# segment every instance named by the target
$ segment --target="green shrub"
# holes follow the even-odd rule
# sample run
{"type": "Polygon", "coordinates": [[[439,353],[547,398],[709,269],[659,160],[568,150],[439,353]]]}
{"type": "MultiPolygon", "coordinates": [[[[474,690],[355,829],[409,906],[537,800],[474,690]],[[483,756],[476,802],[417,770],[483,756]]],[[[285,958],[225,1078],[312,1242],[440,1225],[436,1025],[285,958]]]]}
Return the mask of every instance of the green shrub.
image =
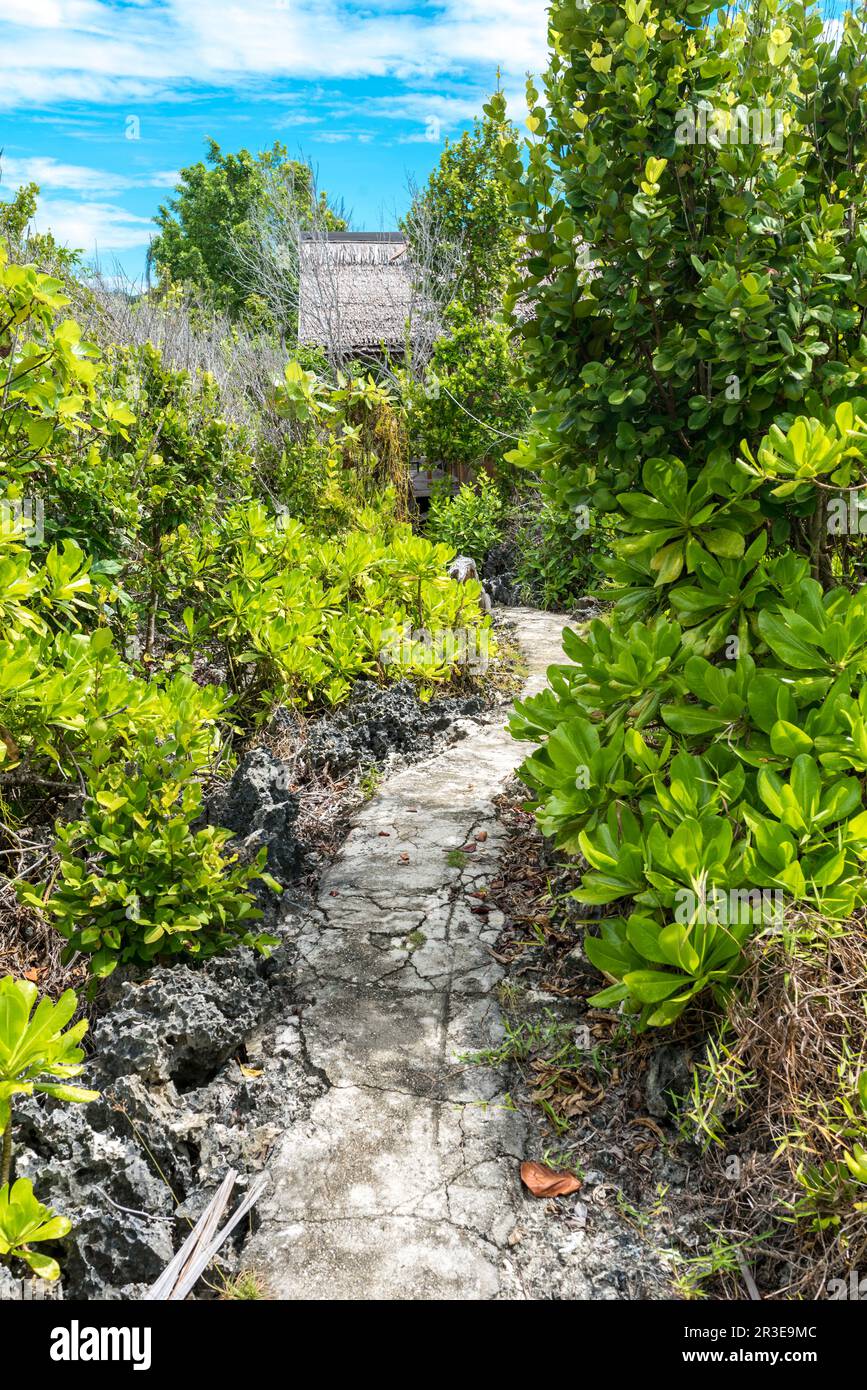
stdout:
{"type": "Polygon", "coordinates": [[[191,651],[212,638],[226,663],[238,713],[246,720],[263,720],[278,703],[340,703],[360,676],[397,679],[411,675],[427,682],[446,680],[461,667],[460,646],[453,659],[438,637],[488,628],[479,604],[481,585],[475,580],[462,585],[445,574],[453,550],[413,534],[408,524],[395,525],[388,541],[377,532],[375,515],[372,530],[355,530],[335,541],[320,541],[292,518],[271,516],[260,504],[232,507],[216,525],[196,534],[182,527],[168,556],[191,651]],[[432,640],[413,640],[413,634],[427,634],[432,640]]]}
{"type": "Polygon", "coordinates": [[[564,514],[547,502],[539,503],[538,494],[532,493],[530,502],[522,504],[515,532],[515,546],[518,554],[517,585],[528,601],[545,609],[566,609],[593,589],[597,581],[596,566],[597,551],[605,550],[608,544],[607,527],[584,528],[573,514],[564,514]]]}
{"type": "Polygon", "coordinates": [[[505,507],[497,486],[487,473],[481,472],[474,486],[463,484],[456,495],[452,495],[450,483],[447,488],[434,491],[431,500],[426,530],[430,539],[448,546],[458,553],[474,557],[480,569],[490,548],[502,537],[505,507]]]}
{"type": "Polygon", "coordinates": [[[264,871],[265,850],[252,865],[241,867],[225,849],[232,832],[212,827],[194,828],[202,813],[202,785],[192,779],[194,768],[171,755],[176,751],[144,743],[133,767],[112,766],[94,780],[81,818],[59,827],[54,851],[61,857],[58,874],[47,884],[21,889],[22,900],[48,914],[68,943],[66,958],[79,951],[89,956],[92,975],[104,978],[120,964],[144,964],[180,953],[200,960],[242,944],[266,953],[277,939],[255,931],[252,925],[262,917],[250,890],[256,878],[278,891],[278,884],[264,871]]]}
{"type": "Polygon", "coordinates": [[[445,315],[448,334],[436,342],[423,384],[416,385],[409,394],[412,453],[447,467],[478,467],[484,462],[497,464],[526,428],[529,414],[526,390],[507,330],[502,324],[479,319],[464,306],[454,303],[445,315]]]}

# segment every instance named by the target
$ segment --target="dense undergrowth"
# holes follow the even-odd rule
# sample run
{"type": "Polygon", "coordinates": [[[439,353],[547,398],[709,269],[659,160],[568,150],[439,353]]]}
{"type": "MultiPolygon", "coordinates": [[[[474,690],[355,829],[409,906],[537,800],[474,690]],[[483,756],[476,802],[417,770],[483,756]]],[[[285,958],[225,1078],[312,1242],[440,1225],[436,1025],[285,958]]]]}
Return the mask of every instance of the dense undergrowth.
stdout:
{"type": "Polygon", "coordinates": [[[793,1223],[813,1261],[812,1278],[792,1285],[815,1293],[863,1257],[867,1130],[863,958],[867,846],[867,601],[863,587],[862,490],[867,480],[867,207],[865,203],[867,34],[863,8],[829,35],[816,8],[764,0],[724,12],[711,3],[571,4],[554,5],[544,104],[530,84],[532,140],[514,159],[517,198],[528,223],[528,255],[512,298],[533,303],[519,323],[538,409],[530,442],[512,458],[541,471],[551,506],[614,529],[599,589],[614,611],[565,639],[569,663],[553,669],[548,690],[517,707],[515,735],[543,743],[522,767],[543,831],[584,863],[576,898],[598,911],[584,950],[610,983],[593,1002],[625,1011],[638,1027],[669,1028],[697,1003],[715,1010],[720,1022],[690,1103],[696,1134],[725,1153],[764,1135],[783,1183],[733,1189],[734,1229],[744,1240],[763,1223],[793,1223]]]}

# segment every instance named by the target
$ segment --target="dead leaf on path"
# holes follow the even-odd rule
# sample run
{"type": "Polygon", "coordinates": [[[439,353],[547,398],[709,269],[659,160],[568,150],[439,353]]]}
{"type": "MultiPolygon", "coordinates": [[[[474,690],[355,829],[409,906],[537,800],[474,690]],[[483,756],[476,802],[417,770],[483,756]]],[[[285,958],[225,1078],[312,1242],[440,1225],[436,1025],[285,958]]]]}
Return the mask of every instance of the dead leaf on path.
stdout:
{"type": "Polygon", "coordinates": [[[460,847],[460,851],[464,853],[474,853],[477,849],[477,845],[473,842],[471,843],[465,844],[460,847]]]}
{"type": "Polygon", "coordinates": [[[475,840],[479,842],[485,842],[488,837],[488,832],[483,830],[479,830],[475,835],[475,840]]]}
{"type": "Polygon", "coordinates": [[[582,1183],[574,1174],[563,1172],[559,1173],[537,1162],[526,1161],[521,1164],[520,1172],[521,1180],[533,1196],[540,1197],[553,1197],[567,1195],[581,1189],[582,1183]]]}
{"type": "Polygon", "coordinates": [[[33,968],[24,972],[24,978],[31,982],[38,983],[39,976],[39,972],[37,968],[33,968]]]}
{"type": "Polygon", "coordinates": [[[379,837],[390,837],[390,832],[382,830],[378,833],[379,837]]]}
{"type": "Polygon", "coordinates": [[[406,852],[402,852],[399,857],[400,858],[400,862],[405,863],[409,863],[409,854],[406,852]]]}

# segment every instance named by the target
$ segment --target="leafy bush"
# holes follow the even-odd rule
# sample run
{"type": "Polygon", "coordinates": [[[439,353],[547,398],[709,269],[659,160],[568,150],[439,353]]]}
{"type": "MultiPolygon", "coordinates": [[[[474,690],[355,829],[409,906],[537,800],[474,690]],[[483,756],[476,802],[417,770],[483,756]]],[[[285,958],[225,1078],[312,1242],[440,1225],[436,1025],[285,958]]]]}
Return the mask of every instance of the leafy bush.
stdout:
{"type": "Polygon", "coordinates": [[[532,491],[529,503],[524,503],[519,511],[515,531],[515,544],[518,555],[517,578],[518,587],[528,601],[542,608],[555,610],[569,607],[586,594],[596,581],[595,560],[597,550],[606,551],[608,543],[607,529],[599,525],[592,529],[584,529],[570,513],[565,515],[545,501],[540,507],[538,494],[532,491]]]}
{"type": "Polygon", "coordinates": [[[694,26],[704,7],[661,6],[651,26],[642,0],[628,18],[601,0],[584,10],[558,3],[551,14],[559,52],[548,71],[546,109],[531,86],[533,145],[526,172],[514,164],[530,226],[522,289],[535,310],[521,325],[539,399],[533,434],[518,460],[541,472],[551,504],[569,516],[580,505],[615,529],[611,555],[599,557],[613,618],[566,637],[567,663],[552,669],[549,689],[516,708],[515,735],[543,742],[522,768],[544,829],[589,865],[576,896],[593,905],[623,904],[624,916],[601,915],[601,936],[586,938],[589,956],[614,983],[595,1002],[621,1003],[647,1025],[670,1024],[700,991],[726,992],[743,966],[743,944],[753,932],[777,929],[791,908],[843,920],[866,903],[867,816],[862,778],[867,632],[858,527],[832,525],[851,512],[838,504],[867,483],[867,387],[861,331],[867,294],[867,196],[858,173],[867,158],[864,122],[843,124],[867,66],[866,26],[847,16],[839,48],[821,39],[821,16],[797,4],[754,3],[725,25],[694,26]],[[680,143],[675,138],[676,113],[704,101],[722,110],[731,98],[772,108],[783,122],[780,142],[680,143]],[[578,230],[588,243],[586,258],[574,254],[578,230]]]}
{"type": "Polygon", "coordinates": [[[21,1178],[12,1185],[8,1183],[0,1187],[0,1259],[5,1261],[12,1257],[22,1260],[35,1275],[53,1282],[59,1277],[60,1269],[57,1260],[29,1248],[34,1243],[57,1240],[68,1234],[73,1227],[68,1218],[56,1214],[36,1199],[30,1179],[21,1178]]]}
{"type": "Polygon", "coordinates": [[[10,529],[0,537],[0,611],[5,625],[0,658],[0,778],[17,785],[25,781],[27,769],[34,775],[49,771],[69,777],[89,776],[114,759],[132,756],[142,739],[171,740],[179,755],[192,760],[200,768],[217,765],[221,744],[216,724],[226,711],[226,695],[215,687],[199,686],[183,673],[149,682],[134,674],[116,650],[110,629],[100,625],[87,634],[78,627],[79,616],[92,617],[96,602],[89,563],[74,542],[50,549],[43,565],[34,565],[23,543],[23,535],[10,529]]]}
{"type": "Polygon", "coordinates": [[[67,956],[79,951],[89,956],[91,973],[101,979],[121,964],[144,964],[180,953],[200,960],[242,944],[266,953],[277,939],[250,929],[262,916],[249,890],[257,878],[279,892],[279,885],[264,871],[265,849],[250,866],[241,867],[225,849],[232,832],[211,827],[193,828],[202,811],[201,785],[192,780],[192,769],[168,757],[164,749],[154,747],[140,751],[136,765],[128,770],[114,765],[95,781],[81,818],[59,828],[55,849],[60,858],[60,869],[51,883],[21,890],[22,900],[49,914],[68,943],[67,956]]]}
{"type": "Polygon", "coordinates": [[[388,542],[374,531],[356,530],[336,541],[319,541],[289,516],[273,517],[259,503],[230,508],[218,524],[197,534],[181,527],[167,558],[180,602],[184,604],[183,625],[192,650],[215,638],[227,668],[238,711],[245,719],[264,719],[278,703],[341,702],[359,676],[393,677],[416,676],[428,682],[448,679],[460,665],[436,646],[439,635],[488,626],[479,606],[481,587],[475,580],[461,586],[444,572],[454,551],[413,534],[409,525],[396,525],[388,542]],[[412,632],[430,634],[432,645],[412,640],[412,632]]]}
{"type": "Polygon", "coordinates": [[[505,511],[505,506],[496,483],[483,471],[474,486],[463,484],[456,495],[452,495],[450,486],[433,492],[431,499],[426,530],[431,539],[449,546],[458,553],[473,557],[480,568],[492,545],[501,538],[505,511]]]}

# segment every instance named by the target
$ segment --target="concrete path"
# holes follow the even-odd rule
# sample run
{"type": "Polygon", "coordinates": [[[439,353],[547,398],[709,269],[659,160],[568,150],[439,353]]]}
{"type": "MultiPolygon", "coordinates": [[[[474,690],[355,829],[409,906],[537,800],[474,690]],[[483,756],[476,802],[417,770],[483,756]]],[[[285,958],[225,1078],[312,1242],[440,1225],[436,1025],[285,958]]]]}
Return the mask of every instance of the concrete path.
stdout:
{"type": "MultiPolygon", "coordinates": [[[[306,1123],[287,1132],[269,1162],[274,1188],[258,1209],[262,1225],[245,1250],[245,1261],[264,1276],[273,1296],[284,1299],[486,1299],[522,1296],[508,1253],[521,1199],[518,1174],[524,1126],[503,1095],[497,1070],[461,1065],[457,1055],[496,1045],[503,1033],[494,990],[502,972],[489,951],[503,923],[474,893],[495,875],[502,834],[492,803],[528,749],[509,738],[502,711],[493,722],[470,725],[467,736],[431,758],[391,776],[359,814],[339,856],[323,879],[315,914],[298,929],[299,996],[306,1000],[301,1025],[307,1060],[329,1084],[306,1123]],[[474,843],[458,868],[448,864],[449,851],[474,843]]],[[[547,666],[561,659],[562,618],[525,609],[510,610],[529,670],[524,695],[543,687],[547,666]]]]}

